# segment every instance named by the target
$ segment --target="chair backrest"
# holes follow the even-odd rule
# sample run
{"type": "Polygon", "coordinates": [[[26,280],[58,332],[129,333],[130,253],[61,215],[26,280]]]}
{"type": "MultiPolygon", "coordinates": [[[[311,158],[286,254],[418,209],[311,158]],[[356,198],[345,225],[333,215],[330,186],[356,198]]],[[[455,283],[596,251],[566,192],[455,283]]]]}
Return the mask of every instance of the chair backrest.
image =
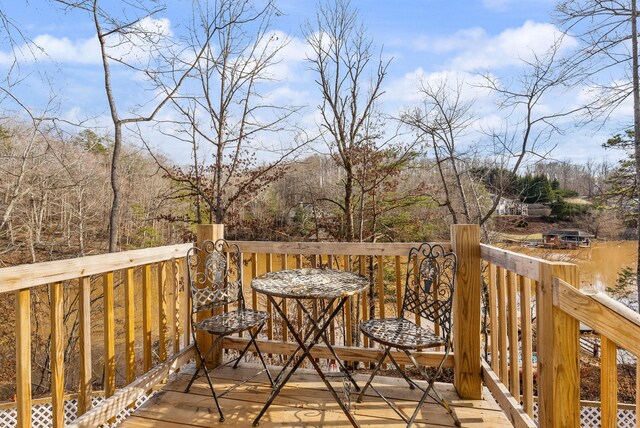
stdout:
{"type": "Polygon", "coordinates": [[[242,255],[237,244],[230,244],[222,238],[214,242],[210,240],[203,241],[201,247],[191,247],[187,254],[188,277],[191,296],[192,313],[217,308],[230,303],[239,302],[240,309],[244,309],[244,300],[242,288],[242,255]]]}
{"type": "Polygon", "coordinates": [[[442,330],[441,334],[445,339],[450,340],[452,322],[452,309],[454,289],[457,266],[457,258],[455,253],[446,251],[442,245],[424,243],[417,247],[412,248],[409,253],[405,292],[401,316],[405,316],[406,311],[417,315],[439,325],[442,330]]]}

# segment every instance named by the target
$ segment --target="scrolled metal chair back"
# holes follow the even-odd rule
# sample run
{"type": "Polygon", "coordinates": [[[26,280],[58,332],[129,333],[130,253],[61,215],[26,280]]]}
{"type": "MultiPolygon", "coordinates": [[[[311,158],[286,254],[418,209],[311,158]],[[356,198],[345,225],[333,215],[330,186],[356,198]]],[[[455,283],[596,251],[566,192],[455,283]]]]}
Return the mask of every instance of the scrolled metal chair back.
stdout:
{"type": "Polygon", "coordinates": [[[424,243],[417,247],[412,248],[409,253],[408,265],[404,297],[401,317],[406,312],[416,314],[425,319],[439,325],[442,330],[442,335],[445,339],[450,340],[452,324],[452,309],[457,263],[457,257],[455,253],[446,251],[441,244],[434,244],[424,243]]]}
{"type": "Polygon", "coordinates": [[[203,241],[201,247],[193,247],[189,249],[187,256],[188,274],[192,305],[192,312],[194,313],[217,308],[230,303],[239,302],[240,309],[244,309],[244,301],[242,287],[242,255],[237,244],[229,244],[225,239],[220,239],[214,242],[210,240],[203,241]]]}

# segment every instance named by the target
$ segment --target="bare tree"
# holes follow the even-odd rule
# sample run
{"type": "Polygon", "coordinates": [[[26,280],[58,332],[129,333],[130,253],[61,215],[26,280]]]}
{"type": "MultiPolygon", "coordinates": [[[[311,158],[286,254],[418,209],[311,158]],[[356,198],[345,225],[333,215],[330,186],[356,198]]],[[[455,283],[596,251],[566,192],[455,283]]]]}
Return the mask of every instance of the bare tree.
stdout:
{"type": "MultiPolygon", "coordinates": [[[[636,0],[563,0],[557,5],[556,10],[560,22],[568,33],[579,39],[583,43],[573,61],[577,64],[587,64],[585,75],[596,92],[596,100],[588,111],[590,116],[607,119],[623,102],[631,97],[633,101],[633,108],[635,172],[636,181],[640,182],[640,83],[638,57],[638,34],[637,25],[638,13],[636,0]],[[608,80],[602,82],[603,77],[608,80]]],[[[640,252],[636,267],[636,283],[640,294],[640,252]]],[[[640,210],[637,214],[637,225],[638,247],[640,251],[640,210]]],[[[640,186],[637,187],[636,199],[640,201],[640,186]]],[[[640,313],[640,304],[637,309],[640,313]]]]}
{"type": "MultiPolygon", "coordinates": [[[[124,125],[152,121],[164,106],[177,92],[181,84],[194,69],[208,48],[209,39],[203,40],[203,44],[195,48],[188,61],[184,61],[185,56],[166,33],[164,28],[151,20],[163,11],[164,7],[156,1],[136,0],[127,3],[125,10],[112,13],[108,8],[109,4],[103,5],[97,0],[55,0],[67,8],[79,9],[89,14],[95,28],[100,47],[104,79],[104,85],[113,127],[113,148],[111,166],[111,186],[113,194],[109,223],[109,252],[117,251],[121,205],[121,193],[119,176],[120,160],[123,142],[123,129],[124,125]],[[148,114],[132,114],[126,118],[120,115],[119,105],[114,92],[111,70],[114,64],[122,65],[145,75],[160,92],[148,114]],[[149,49],[149,59],[143,63],[122,53],[135,47],[149,49]],[[173,76],[173,85],[166,85],[167,76],[173,76]]],[[[224,28],[216,28],[216,20],[202,24],[209,29],[208,33],[210,38],[224,28]]]]}
{"type": "Polygon", "coordinates": [[[354,225],[355,156],[359,150],[375,141],[376,136],[368,133],[367,123],[379,116],[377,102],[383,93],[381,86],[387,71],[390,61],[384,61],[381,54],[375,55],[373,43],[364,27],[359,21],[357,12],[352,9],[349,0],[338,0],[333,4],[321,5],[314,22],[308,22],[302,30],[312,51],[307,59],[311,68],[316,75],[316,81],[322,97],[322,101],[319,107],[321,118],[320,129],[324,139],[333,157],[344,172],[342,200],[331,200],[344,214],[344,239],[351,241],[355,238],[354,225]]]}
{"type": "Polygon", "coordinates": [[[447,207],[454,223],[459,221],[474,222],[485,225],[498,206],[500,199],[511,185],[510,180],[516,174],[527,159],[544,159],[553,148],[546,146],[552,136],[562,133],[566,118],[580,111],[584,106],[563,106],[551,111],[543,104],[550,98],[571,87],[575,81],[577,71],[561,54],[562,38],[556,40],[544,55],[534,55],[533,60],[523,60],[523,70],[518,79],[506,82],[491,74],[481,75],[480,87],[490,91],[497,99],[499,109],[505,116],[499,128],[484,130],[485,138],[490,138],[492,144],[485,144],[491,152],[474,151],[470,135],[473,125],[477,125],[479,119],[472,111],[474,100],[463,96],[463,86],[460,81],[452,86],[445,80],[433,84],[423,83],[420,90],[423,96],[422,106],[406,111],[401,120],[418,131],[418,137],[428,140],[433,151],[445,197],[439,204],[447,207]],[[495,160],[495,169],[502,173],[492,201],[483,205],[478,202],[478,183],[470,178],[470,163],[473,159],[485,155],[495,160]]]}
{"type": "Polygon", "coordinates": [[[279,12],[270,1],[258,10],[246,1],[221,0],[210,4],[206,1],[194,2],[194,18],[190,29],[191,39],[187,42],[196,55],[200,45],[205,47],[200,59],[195,64],[193,78],[188,80],[180,96],[173,99],[173,104],[183,119],[173,127],[172,135],[192,146],[193,164],[188,169],[163,167],[173,179],[183,184],[187,192],[194,197],[197,207],[197,216],[201,218],[200,201],[204,202],[212,213],[211,219],[217,223],[230,222],[237,211],[230,213],[231,208],[241,206],[250,198],[282,175],[288,161],[304,142],[296,139],[289,120],[301,107],[278,105],[270,101],[264,87],[277,77],[272,70],[279,60],[279,54],[289,41],[286,37],[272,29],[272,21],[279,12]],[[290,137],[291,141],[277,141],[280,136],[290,137]],[[261,152],[267,154],[259,160],[256,155],[261,152]]]}

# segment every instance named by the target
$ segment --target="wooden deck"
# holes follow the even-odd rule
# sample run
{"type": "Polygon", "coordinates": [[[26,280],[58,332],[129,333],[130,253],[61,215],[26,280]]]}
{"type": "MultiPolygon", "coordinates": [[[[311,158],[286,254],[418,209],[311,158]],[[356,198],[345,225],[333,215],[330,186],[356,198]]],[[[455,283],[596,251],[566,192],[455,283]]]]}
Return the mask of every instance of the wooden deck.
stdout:
{"type": "MultiPolygon", "coordinates": [[[[266,375],[261,375],[239,387],[220,400],[226,419],[224,423],[219,423],[217,411],[204,377],[196,381],[189,394],[183,392],[189,379],[189,371],[184,371],[164,386],[161,391],[141,407],[119,427],[126,428],[157,427],[174,428],[188,426],[194,427],[235,426],[249,427],[266,400],[270,389],[266,375]]],[[[260,427],[347,427],[351,425],[317,375],[313,372],[301,369],[297,371],[267,412],[260,421],[260,427]]],[[[453,406],[464,427],[513,427],[485,387],[483,400],[460,400],[451,384],[438,384],[439,390],[453,406]]],[[[352,395],[352,411],[362,427],[405,427],[399,417],[370,389],[363,403],[355,403],[356,396],[352,395]]],[[[420,392],[410,390],[402,379],[378,377],[374,385],[397,404],[404,411],[408,413],[415,407],[420,392]]],[[[424,405],[419,422],[415,427],[454,427],[453,421],[442,407],[429,402],[424,405]]],[[[253,368],[239,368],[235,370],[227,367],[214,371],[215,385],[220,391],[242,379],[249,379],[257,370],[253,368]]],[[[342,397],[342,378],[334,378],[332,383],[342,397]]],[[[360,385],[364,385],[367,375],[357,375],[356,379],[360,385]]]]}

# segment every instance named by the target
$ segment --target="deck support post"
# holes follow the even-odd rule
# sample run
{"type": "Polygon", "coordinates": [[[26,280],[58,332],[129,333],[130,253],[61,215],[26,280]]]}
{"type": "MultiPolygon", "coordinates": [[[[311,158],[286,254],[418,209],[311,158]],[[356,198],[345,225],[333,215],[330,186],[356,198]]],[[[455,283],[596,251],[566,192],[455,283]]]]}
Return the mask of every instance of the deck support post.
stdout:
{"type": "Polygon", "coordinates": [[[457,254],[458,266],[453,303],[453,326],[454,372],[454,386],[461,399],[482,399],[481,361],[480,343],[481,321],[480,311],[481,301],[481,269],[480,246],[480,230],[479,225],[465,225],[451,225],[451,238],[452,250],[457,254]]]}
{"type": "MultiPolygon", "coordinates": [[[[201,224],[197,226],[197,245],[199,248],[206,239],[215,242],[219,239],[224,239],[224,224],[201,224]]],[[[196,334],[198,344],[204,355],[213,343],[213,338],[211,334],[199,331],[196,334]]],[[[214,368],[221,364],[222,360],[222,348],[221,344],[211,353],[207,363],[207,367],[214,368]]],[[[216,308],[213,313],[210,311],[204,311],[198,314],[197,319],[199,321],[208,317],[222,313],[222,308],[216,308]]],[[[202,269],[204,266],[198,266],[198,269],[202,269]]]]}
{"type": "Polygon", "coordinates": [[[562,427],[571,428],[580,426],[579,321],[553,305],[554,278],[559,278],[571,284],[578,284],[578,269],[576,265],[564,263],[540,263],[540,280],[536,289],[536,308],[538,324],[537,331],[538,401],[539,405],[538,422],[540,428],[562,427]]]}

